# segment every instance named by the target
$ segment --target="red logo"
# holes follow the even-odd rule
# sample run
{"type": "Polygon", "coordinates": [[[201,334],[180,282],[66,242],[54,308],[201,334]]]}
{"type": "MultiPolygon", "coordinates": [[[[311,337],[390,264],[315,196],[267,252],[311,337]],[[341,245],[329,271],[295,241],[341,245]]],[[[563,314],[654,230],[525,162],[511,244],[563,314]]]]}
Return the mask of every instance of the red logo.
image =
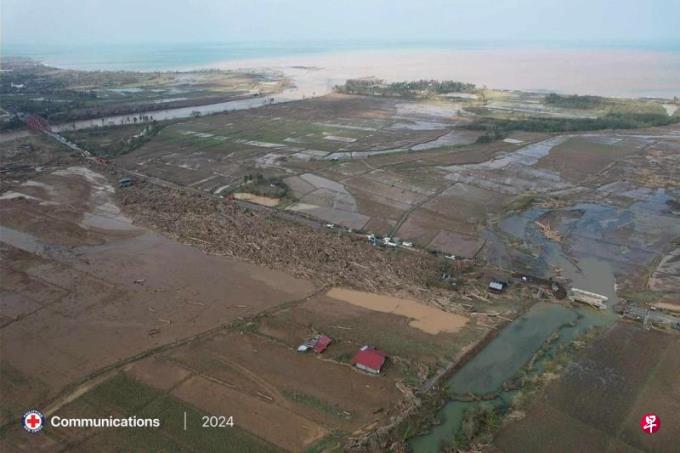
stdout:
{"type": "Polygon", "coordinates": [[[44,424],[44,415],[40,411],[34,410],[28,410],[22,418],[22,425],[26,431],[33,433],[37,433],[43,428],[44,424]]]}
{"type": "Polygon", "coordinates": [[[659,430],[661,425],[661,421],[659,417],[655,414],[651,413],[646,413],[640,420],[640,426],[643,431],[648,434],[655,434],[659,430]]]}

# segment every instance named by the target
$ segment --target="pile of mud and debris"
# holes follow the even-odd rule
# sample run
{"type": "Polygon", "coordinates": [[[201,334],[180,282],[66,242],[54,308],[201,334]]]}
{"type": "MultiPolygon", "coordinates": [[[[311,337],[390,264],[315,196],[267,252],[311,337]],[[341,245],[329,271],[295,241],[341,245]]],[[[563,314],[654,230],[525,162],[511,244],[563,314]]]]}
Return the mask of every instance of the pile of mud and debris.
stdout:
{"type": "Polygon", "coordinates": [[[143,181],[117,192],[121,208],[137,223],[198,247],[211,254],[232,256],[269,267],[284,270],[298,277],[311,279],[325,285],[341,285],[369,291],[386,292],[403,292],[419,295],[419,299],[435,297],[438,291],[429,291],[424,288],[429,278],[437,273],[440,264],[436,258],[426,253],[403,251],[382,251],[370,246],[365,238],[318,229],[279,218],[275,212],[245,209],[234,202],[187,190],[167,188],[143,181]]]}

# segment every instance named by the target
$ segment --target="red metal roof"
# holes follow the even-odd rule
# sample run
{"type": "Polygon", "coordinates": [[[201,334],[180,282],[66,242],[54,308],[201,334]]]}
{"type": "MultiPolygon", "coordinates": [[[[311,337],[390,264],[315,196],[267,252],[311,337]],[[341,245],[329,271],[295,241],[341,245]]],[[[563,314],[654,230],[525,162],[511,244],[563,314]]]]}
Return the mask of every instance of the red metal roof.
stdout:
{"type": "Polygon", "coordinates": [[[355,365],[359,364],[364,366],[373,370],[380,371],[385,361],[386,354],[379,350],[370,348],[368,349],[358,351],[352,361],[352,364],[355,365]]]}
{"type": "Polygon", "coordinates": [[[27,125],[31,128],[40,131],[49,131],[50,127],[48,121],[44,118],[38,115],[31,114],[24,120],[27,125]]]}
{"type": "Polygon", "coordinates": [[[314,351],[318,353],[322,353],[328,346],[332,341],[333,340],[329,337],[325,335],[321,335],[318,339],[314,347],[314,351]]]}

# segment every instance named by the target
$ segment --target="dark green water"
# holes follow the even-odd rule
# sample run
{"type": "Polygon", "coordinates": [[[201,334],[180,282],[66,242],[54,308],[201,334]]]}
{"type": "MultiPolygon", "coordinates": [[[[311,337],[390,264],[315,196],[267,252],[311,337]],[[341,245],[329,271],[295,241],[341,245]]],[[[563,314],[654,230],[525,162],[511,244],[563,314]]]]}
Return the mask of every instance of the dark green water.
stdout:
{"type": "MultiPolygon", "coordinates": [[[[557,339],[549,346],[546,357],[560,346],[569,342],[592,327],[606,325],[617,319],[611,310],[600,311],[588,307],[568,308],[561,305],[539,302],[523,315],[502,330],[497,337],[453,376],[446,384],[451,398],[438,415],[442,423],[434,427],[429,433],[412,439],[409,444],[415,453],[437,453],[443,443],[451,443],[460,427],[465,411],[482,405],[505,406],[511,405],[517,391],[503,391],[494,400],[473,402],[456,400],[454,395],[482,395],[501,391],[504,384],[518,373],[551,336],[557,333],[557,339]]],[[[558,253],[552,259],[561,264],[565,272],[578,288],[586,289],[606,295],[610,298],[608,303],[610,307],[616,302],[614,271],[606,262],[591,258],[579,261],[580,272],[558,253]]],[[[533,364],[537,374],[542,368],[542,363],[533,364]]]]}

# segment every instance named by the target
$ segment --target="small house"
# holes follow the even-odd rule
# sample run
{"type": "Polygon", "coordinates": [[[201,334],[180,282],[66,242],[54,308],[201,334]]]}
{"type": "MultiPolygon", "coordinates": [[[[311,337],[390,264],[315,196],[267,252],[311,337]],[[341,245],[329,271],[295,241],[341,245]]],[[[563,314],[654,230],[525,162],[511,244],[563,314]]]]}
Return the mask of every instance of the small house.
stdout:
{"type": "Polygon", "coordinates": [[[321,353],[325,351],[330,343],[333,342],[331,338],[325,335],[320,335],[317,340],[315,345],[314,346],[314,352],[319,353],[321,353]]]}
{"type": "Polygon", "coordinates": [[[386,355],[384,352],[369,346],[363,346],[357,353],[352,360],[352,365],[364,371],[374,374],[379,374],[381,371],[386,359],[386,355]]]}
{"type": "Polygon", "coordinates": [[[488,290],[491,292],[499,294],[503,292],[506,288],[507,287],[507,283],[502,281],[497,280],[493,280],[489,283],[488,290]]]}
{"type": "Polygon", "coordinates": [[[306,352],[312,350],[317,353],[321,353],[324,352],[332,341],[332,338],[325,335],[317,335],[313,337],[304,341],[297,349],[298,352],[306,352]]]}

